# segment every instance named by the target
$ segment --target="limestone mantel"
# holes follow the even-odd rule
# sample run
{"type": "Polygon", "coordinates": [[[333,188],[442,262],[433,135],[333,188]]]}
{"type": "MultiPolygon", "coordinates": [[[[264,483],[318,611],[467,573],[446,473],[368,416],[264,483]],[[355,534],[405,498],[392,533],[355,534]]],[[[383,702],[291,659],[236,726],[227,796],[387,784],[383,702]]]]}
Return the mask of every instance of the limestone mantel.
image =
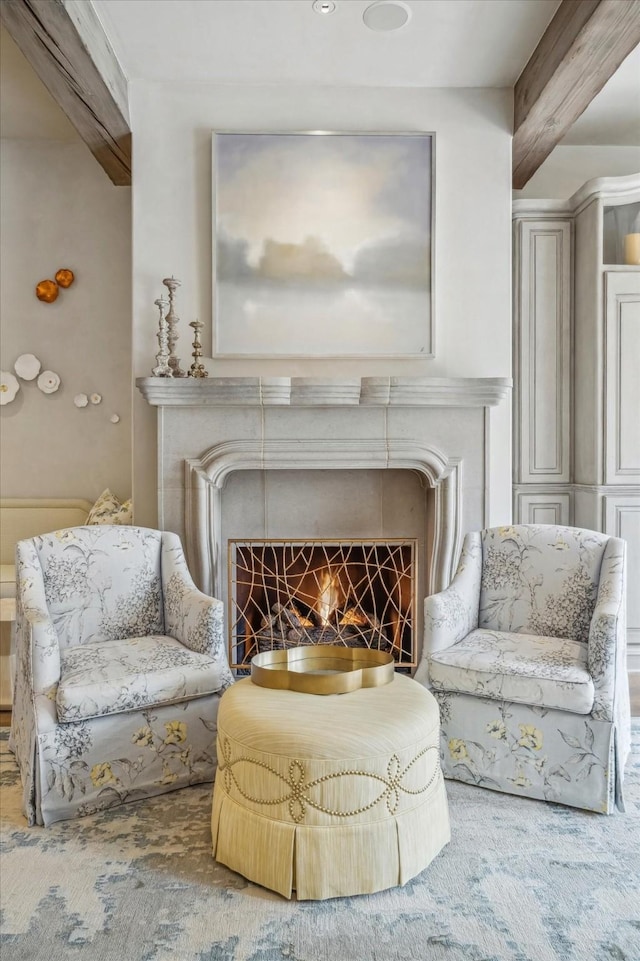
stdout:
{"type": "Polygon", "coordinates": [[[511,390],[511,380],[507,378],[370,377],[339,379],[308,377],[211,377],[206,379],[145,377],[136,379],[136,384],[150,405],[159,407],[228,406],[303,406],[334,407],[347,406],[468,407],[487,407],[497,405],[511,390]]]}
{"type": "Polygon", "coordinates": [[[303,377],[212,377],[204,379],[139,378],[136,385],[150,405],[158,407],[158,510],[160,527],[177,532],[184,540],[192,574],[202,590],[224,599],[227,595],[227,543],[231,538],[418,536],[424,594],[447,586],[455,570],[464,531],[485,526],[488,493],[489,411],[508,396],[512,383],[506,378],[371,377],[342,379],[303,377]]]}

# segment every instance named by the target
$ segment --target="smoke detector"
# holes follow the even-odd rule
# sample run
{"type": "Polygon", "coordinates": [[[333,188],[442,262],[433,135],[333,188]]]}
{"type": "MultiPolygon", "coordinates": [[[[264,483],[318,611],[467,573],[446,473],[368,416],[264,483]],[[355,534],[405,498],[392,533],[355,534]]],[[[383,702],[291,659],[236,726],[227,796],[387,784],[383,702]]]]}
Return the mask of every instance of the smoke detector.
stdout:
{"type": "Polygon", "coordinates": [[[405,25],[411,17],[411,8],[401,0],[377,0],[366,8],[363,14],[363,20],[366,26],[375,31],[393,31],[399,29],[405,25]]]}
{"type": "Polygon", "coordinates": [[[315,12],[321,15],[328,15],[334,12],[336,8],[336,3],[332,0],[314,0],[312,7],[315,12]]]}

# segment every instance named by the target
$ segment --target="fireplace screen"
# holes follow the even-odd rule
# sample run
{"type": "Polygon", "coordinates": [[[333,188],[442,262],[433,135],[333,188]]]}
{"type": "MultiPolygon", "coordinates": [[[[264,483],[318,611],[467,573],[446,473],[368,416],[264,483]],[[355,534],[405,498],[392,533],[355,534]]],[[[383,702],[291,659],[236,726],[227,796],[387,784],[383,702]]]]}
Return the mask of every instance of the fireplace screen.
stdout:
{"type": "Polygon", "coordinates": [[[410,538],[396,541],[276,540],[229,540],[229,651],[232,668],[247,667],[254,654],[265,651],[314,644],[327,644],[369,648],[391,652],[399,666],[414,666],[415,631],[416,541],[410,538]]]}

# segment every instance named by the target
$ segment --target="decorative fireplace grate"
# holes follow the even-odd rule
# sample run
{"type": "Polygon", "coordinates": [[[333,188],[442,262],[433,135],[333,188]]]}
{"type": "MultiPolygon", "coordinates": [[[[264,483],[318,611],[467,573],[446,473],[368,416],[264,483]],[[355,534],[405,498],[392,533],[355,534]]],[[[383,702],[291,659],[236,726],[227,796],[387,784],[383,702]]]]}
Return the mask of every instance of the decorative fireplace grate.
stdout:
{"type": "Polygon", "coordinates": [[[351,541],[337,540],[229,540],[229,659],[233,668],[247,667],[255,653],[314,644],[327,644],[369,648],[392,653],[398,666],[414,667],[417,566],[417,544],[416,539],[351,541]]]}

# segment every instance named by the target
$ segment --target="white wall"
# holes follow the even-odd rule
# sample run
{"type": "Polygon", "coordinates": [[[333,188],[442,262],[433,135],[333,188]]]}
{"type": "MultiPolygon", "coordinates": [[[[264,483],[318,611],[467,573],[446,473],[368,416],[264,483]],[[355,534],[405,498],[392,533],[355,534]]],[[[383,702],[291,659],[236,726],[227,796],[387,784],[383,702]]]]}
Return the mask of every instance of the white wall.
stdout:
{"type": "Polygon", "coordinates": [[[552,152],[524,188],[513,192],[513,199],[552,199],[567,200],[588,180],[601,177],[627,176],[640,171],[640,146],[564,145],[558,145],[552,152]]]}
{"type": "Polygon", "coordinates": [[[131,492],[131,190],[113,185],[83,143],[4,139],[0,142],[1,172],[1,369],[11,371],[18,355],[33,352],[42,362],[43,368],[58,372],[62,383],[56,394],[44,395],[33,382],[23,382],[14,402],[0,408],[2,435],[0,486],[3,497],[82,497],[94,500],[106,486],[125,499],[131,492]],[[61,266],[73,269],[77,280],[51,304],[41,303],[34,294],[37,281],[52,277],[61,266]],[[77,393],[101,393],[102,404],[79,409],[72,402],[77,393]],[[109,416],[118,412],[121,422],[113,426],[109,416]]]}
{"type": "MultiPolygon", "coordinates": [[[[436,133],[435,291],[436,357],[431,359],[315,361],[293,360],[236,361],[217,359],[207,362],[210,376],[253,375],[344,375],[511,376],[511,93],[506,91],[345,88],[323,87],[181,85],[134,81],[129,88],[134,147],[133,182],[133,335],[134,369],[137,376],[149,375],[157,347],[157,296],[167,292],[160,281],[172,274],[183,282],[177,300],[181,336],[177,352],[188,367],[192,332],[187,323],[197,317],[206,324],[203,340],[206,352],[211,350],[211,131],[296,131],[319,129],[342,131],[432,131],[436,133]]],[[[137,522],[154,524],[156,516],[156,412],[138,395],[134,397],[134,494],[137,522]]],[[[510,407],[505,405],[491,415],[491,523],[507,522],[511,512],[510,407]]]]}

